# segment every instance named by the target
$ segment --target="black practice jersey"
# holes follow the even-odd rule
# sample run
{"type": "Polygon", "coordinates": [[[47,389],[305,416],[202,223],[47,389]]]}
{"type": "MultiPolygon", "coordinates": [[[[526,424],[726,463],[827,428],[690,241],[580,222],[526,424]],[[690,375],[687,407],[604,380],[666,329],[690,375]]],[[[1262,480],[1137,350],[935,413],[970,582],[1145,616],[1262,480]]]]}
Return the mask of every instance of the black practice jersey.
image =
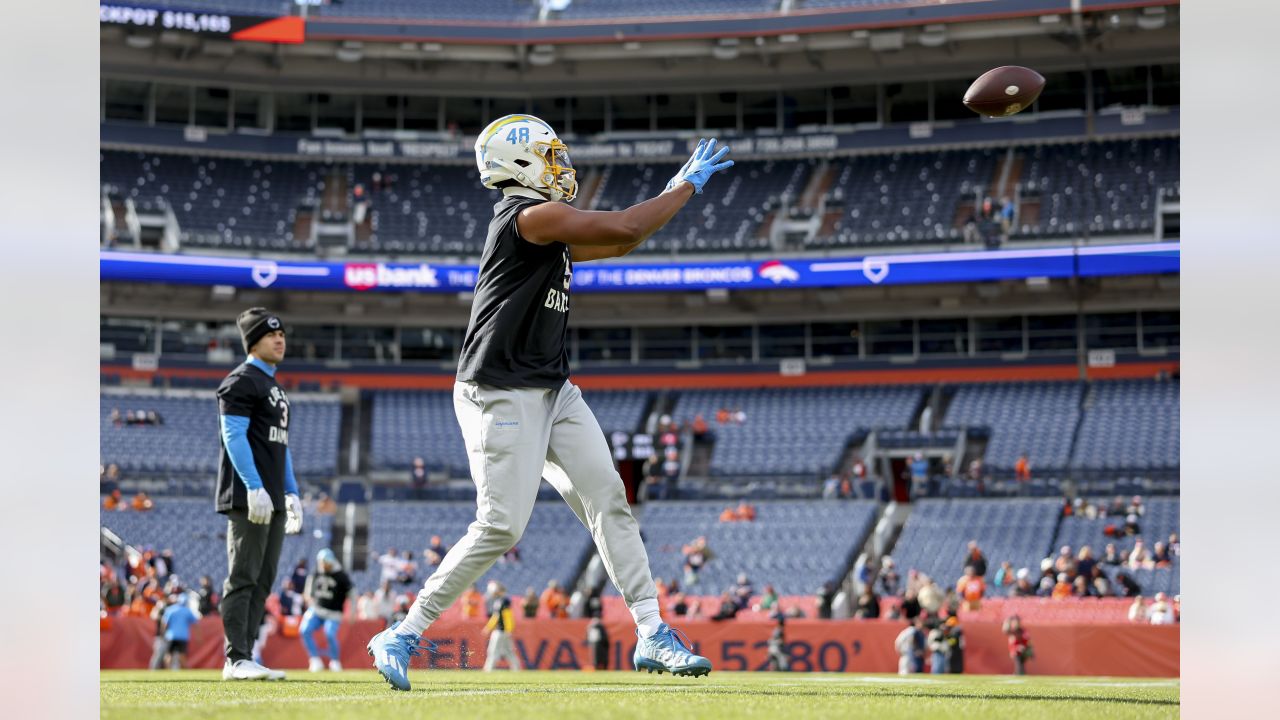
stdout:
{"type": "Polygon", "coordinates": [[[482,256],[469,325],[462,345],[457,379],[506,388],[533,387],[559,389],[569,377],[567,334],[572,263],[569,246],[558,242],[541,246],[524,240],[518,233],[516,217],[520,210],[545,201],[509,195],[496,204],[482,256]]]}
{"type": "Polygon", "coordinates": [[[331,573],[316,572],[309,576],[307,582],[309,586],[310,595],[316,604],[321,608],[338,612],[342,612],[345,601],[354,585],[344,570],[338,570],[331,573]]]}
{"type": "MultiPolygon", "coordinates": [[[[290,414],[289,400],[274,378],[255,366],[245,362],[234,370],[223,381],[217,391],[220,415],[249,417],[248,440],[257,470],[276,510],[283,511],[290,414]]],[[[225,513],[232,509],[247,509],[247,490],[236,472],[219,431],[220,454],[216,496],[216,511],[225,513]]]]}

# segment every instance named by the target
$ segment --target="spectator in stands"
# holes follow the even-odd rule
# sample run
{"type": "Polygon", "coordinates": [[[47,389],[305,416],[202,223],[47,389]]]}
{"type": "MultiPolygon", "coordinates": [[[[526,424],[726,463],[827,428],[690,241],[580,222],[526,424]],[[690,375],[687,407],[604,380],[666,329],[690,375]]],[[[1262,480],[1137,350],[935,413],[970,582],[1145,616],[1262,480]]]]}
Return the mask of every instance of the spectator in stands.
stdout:
{"type": "Polygon", "coordinates": [[[1123,529],[1124,536],[1135,536],[1141,533],[1141,527],[1138,521],[1139,516],[1135,513],[1129,513],[1126,517],[1123,529]]]}
{"type": "Polygon", "coordinates": [[[1087,578],[1092,578],[1098,561],[1093,557],[1091,548],[1087,545],[1083,545],[1078,552],[1075,563],[1075,572],[1087,578]]]}
{"type": "Polygon", "coordinates": [[[1110,504],[1107,509],[1107,516],[1123,516],[1127,514],[1128,505],[1123,496],[1117,495],[1110,504]]]}
{"type": "Polygon", "coordinates": [[[646,499],[667,499],[666,487],[662,471],[662,459],[655,450],[643,465],[642,472],[646,489],[646,499]]]}
{"type": "Polygon", "coordinates": [[[1149,613],[1145,599],[1140,595],[1135,595],[1128,611],[1128,620],[1132,623],[1147,623],[1149,619],[1149,613]]]}
{"type": "Polygon", "coordinates": [[[1164,542],[1158,541],[1153,545],[1152,555],[1152,559],[1156,567],[1168,567],[1172,561],[1167,545],[1164,542]]]}
{"type": "Polygon", "coordinates": [[[662,473],[666,488],[667,496],[670,496],[679,478],[681,467],[679,449],[673,445],[665,449],[664,454],[664,459],[662,465],[662,473]]]}
{"type": "Polygon", "coordinates": [[[1135,542],[1134,546],[1127,559],[1126,565],[1132,569],[1153,567],[1152,557],[1150,552],[1141,538],[1137,538],[1135,542]]]}
{"type": "Polygon", "coordinates": [[[699,536],[690,544],[683,547],[682,551],[684,558],[684,582],[686,586],[696,584],[698,575],[702,568],[716,556],[708,545],[705,536],[699,536]]]}
{"type": "Polygon", "coordinates": [[[433,535],[430,539],[430,545],[424,552],[424,556],[428,564],[432,566],[438,566],[447,553],[449,548],[443,543],[440,535],[433,535]]]}
{"type": "Polygon", "coordinates": [[[463,618],[467,619],[480,617],[484,604],[484,596],[479,588],[479,584],[475,583],[461,595],[462,610],[461,613],[463,618]]]}
{"type": "Polygon", "coordinates": [[[746,573],[739,573],[736,579],[736,583],[732,593],[740,611],[749,608],[751,598],[754,594],[754,587],[746,573]]]}
{"type": "Polygon", "coordinates": [[[963,600],[966,609],[972,611],[979,610],[986,590],[985,582],[982,576],[978,575],[974,566],[970,565],[965,567],[965,574],[957,581],[956,592],[963,600]]]}
{"type": "Polygon", "coordinates": [[[1013,225],[1015,213],[1015,205],[1009,197],[1006,196],[1001,198],[1001,204],[999,212],[999,219],[1002,235],[1002,240],[1007,242],[1009,238],[1013,225]]]}
{"type": "Polygon", "coordinates": [[[839,496],[841,479],[839,474],[833,472],[824,482],[822,492],[822,498],[828,500],[835,499],[839,496]]]}
{"type": "Polygon", "coordinates": [[[318,497],[315,510],[318,515],[333,516],[337,511],[337,504],[335,500],[326,493],[321,492],[318,497]]]}
{"type": "Polygon", "coordinates": [[[763,593],[759,601],[752,606],[752,609],[757,612],[766,612],[778,609],[778,604],[779,598],[775,588],[772,584],[765,584],[763,593]]]}
{"type": "Polygon", "coordinates": [[[1163,592],[1157,592],[1154,600],[1149,609],[1149,623],[1155,625],[1172,624],[1176,622],[1173,606],[1168,600],[1167,595],[1163,592]]]}
{"type": "Polygon", "coordinates": [[[1128,514],[1133,514],[1142,517],[1145,513],[1145,508],[1141,495],[1134,495],[1130,500],[1125,512],[1128,514]]]}
{"type": "Polygon", "coordinates": [[[380,568],[380,582],[396,582],[400,572],[400,555],[395,548],[389,548],[386,552],[379,556],[377,561],[380,568]]]}
{"type": "Polygon", "coordinates": [[[722,407],[717,410],[715,415],[717,424],[722,425],[729,424],[732,418],[729,409],[722,407]]]}
{"type": "Polygon", "coordinates": [[[119,615],[126,604],[126,589],[115,572],[109,568],[105,568],[108,574],[102,583],[100,594],[103,606],[110,615],[119,615]]]}
{"type": "Polygon", "coordinates": [[[757,511],[754,505],[742,499],[735,511],[738,520],[744,522],[754,522],[757,516],[757,511]]]}
{"type": "Polygon", "coordinates": [[[547,608],[548,618],[567,618],[569,599],[566,593],[560,586],[557,580],[549,580],[540,600],[541,605],[547,608]]]}
{"type": "Polygon", "coordinates": [[[1009,589],[1015,582],[1013,566],[1011,562],[1007,561],[1003,561],[994,578],[994,592],[1007,594],[1009,589]]]}
{"type": "Polygon", "coordinates": [[[412,498],[420,500],[425,498],[425,492],[427,484],[427,472],[425,464],[425,460],[421,457],[415,457],[412,462],[410,481],[412,492],[412,498]]]}
{"type": "Polygon", "coordinates": [[[988,567],[987,560],[977,544],[976,540],[972,540],[968,543],[967,550],[967,555],[965,561],[965,566],[972,566],[975,572],[978,577],[985,577],[988,567]]]}
{"type": "Polygon", "coordinates": [[[1026,483],[1031,481],[1031,468],[1027,454],[1024,452],[1020,454],[1015,462],[1015,479],[1020,483],[1026,483]]]}
{"type": "Polygon", "coordinates": [[[696,444],[702,444],[714,441],[714,434],[711,429],[704,416],[700,413],[695,415],[691,425],[691,430],[693,439],[696,444]]]}
{"type": "Polygon", "coordinates": [[[293,590],[291,578],[285,578],[282,582],[277,596],[279,607],[280,615],[285,616],[301,615],[302,611],[302,594],[293,590]]]}
{"type": "Polygon", "coordinates": [[[1060,549],[1058,555],[1054,560],[1053,569],[1055,573],[1065,573],[1069,575],[1074,575],[1076,571],[1076,561],[1072,554],[1072,548],[1068,545],[1063,545],[1060,549]]]}
{"type": "Polygon", "coordinates": [[[397,602],[391,580],[383,580],[380,584],[378,590],[371,594],[367,609],[368,618],[388,621],[395,611],[397,602]]]}
{"type": "Polygon", "coordinates": [[[916,453],[909,464],[909,467],[912,497],[921,497],[927,495],[927,487],[929,471],[929,463],[921,453],[916,453]]]}
{"type": "Polygon", "coordinates": [[[537,617],[539,606],[539,599],[534,587],[528,586],[521,602],[521,609],[526,619],[533,619],[537,617]]]}
{"type": "Polygon", "coordinates": [[[928,613],[932,616],[936,616],[946,600],[944,591],[931,578],[921,573],[921,585],[917,597],[921,611],[928,613]]]}
{"type": "Polygon", "coordinates": [[[131,508],[136,511],[149,511],[154,508],[154,504],[145,491],[139,491],[132,499],[130,503],[131,508]]]}
{"type": "Polygon", "coordinates": [[[858,597],[853,616],[860,619],[876,619],[880,617],[880,598],[873,592],[872,587],[866,586],[858,597]]]}
{"type": "Polygon", "coordinates": [[[1050,597],[1056,584],[1056,575],[1053,565],[1053,559],[1046,558],[1041,561],[1041,572],[1036,595],[1042,597],[1050,597]]]}
{"type": "Polygon", "coordinates": [[[880,594],[887,596],[897,596],[900,589],[901,579],[899,573],[891,556],[886,555],[882,560],[880,569],[877,578],[880,594]]]}
{"type": "Polygon", "coordinates": [[[1116,575],[1116,584],[1120,587],[1117,591],[1117,596],[1128,597],[1133,597],[1141,594],[1142,590],[1140,585],[1127,573],[1121,572],[1116,575]]]}
{"type": "Polygon", "coordinates": [[[210,576],[204,575],[199,578],[197,589],[195,590],[197,602],[197,609],[200,615],[204,616],[218,613],[218,603],[220,599],[213,587],[210,576]]]}
{"type": "Polygon", "coordinates": [[[109,417],[110,423],[115,427],[122,427],[124,424],[124,419],[118,407],[113,407],[110,412],[109,417]]]}
{"type": "Polygon", "coordinates": [[[690,606],[684,593],[677,592],[673,595],[669,608],[674,615],[681,617],[686,616],[690,611],[690,606]]]}
{"type": "Polygon", "coordinates": [[[1100,561],[1101,564],[1114,566],[1123,564],[1124,560],[1114,543],[1108,543],[1104,550],[1104,555],[1100,561]]]}
{"type": "Polygon", "coordinates": [[[1032,597],[1036,595],[1036,585],[1031,582],[1031,576],[1028,568],[1022,568],[1017,571],[1015,581],[1008,593],[1010,597],[1032,597]]]}
{"type": "Polygon", "coordinates": [[[1084,575],[1076,575],[1072,581],[1072,586],[1071,594],[1075,597],[1089,597],[1092,593],[1088,578],[1084,575]]]}
{"type": "Polygon", "coordinates": [[[1034,652],[1028,637],[1022,625],[1020,617],[1016,614],[1011,616],[1003,622],[1002,629],[1007,638],[1010,656],[1014,663],[1016,675],[1025,675],[1026,662],[1034,658],[1034,652]]]}
{"type": "Polygon", "coordinates": [[[126,509],[127,505],[123,500],[121,491],[117,487],[103,500],[103,509],[107,511],[117,511],[126,509]]]}
{"type": "Polygon", "coordinates": [[[399,573],[396,581],[401,584],[410,585],[416,584],[417,563],[413,560],[413,554],[408,550],[404,550],[399,563],[399,573]]]}
{"type": "Polygon", "coordinates": [[[945,637],[946,633],[945,625],[940,623],[934,623],[927,636],[927,645],[931,656],[930,669],[931,674],[945,674],[947,665],[947,652],[948,648],[945,637]]]}
{"type": "Polygon", "coordinates": [[[1180,556],[1180,543],[1178,533],[1175,532],[1170,534],[1167,544],[1167,549],[1172,559],[1180,556]]]}
{"type": "Polygon", "coordinates": [[[923,672],[925,642],[924,621],[922,617],[917,616],[895,639],[895,649],[900,658],[899,665],[899,674],[904,675],[923,672]]]}
{"type": "Polygon", "coordinates": [[[164,418],[157,412],[153,410],[147,412],[145,420],[145,424],[152,426],[159,426],[164,424],[164,418]]]}
{"type": "Polygon", "coordinates": [[[837,591],[835,585],[829,581],[825,581],[816,593],[816,610],[818,619],[832,619],[832,604],[837,591]]]}
{"type": "Polygon", "coordinates": [[[740,608],[732,592],[727,590],[720,596],[720,601],[719,608],[716,614],[709,619],[713,621],[721,621],[734,619],[740,608]]]}
{"type": "Polygon", "coordinates": [[[306,558],[302,558],[297,562],[288,579],[292,590],[296,593],[302,593],[305,591],[306,581],[308,575],[307,562],[306,558]]]}
{"type": "Polygon", "coordinates": [[[499,559],[499,564],[518,564],[522,562],[522,554],[519,548],[519,545],[512,545],[499,559]]]}

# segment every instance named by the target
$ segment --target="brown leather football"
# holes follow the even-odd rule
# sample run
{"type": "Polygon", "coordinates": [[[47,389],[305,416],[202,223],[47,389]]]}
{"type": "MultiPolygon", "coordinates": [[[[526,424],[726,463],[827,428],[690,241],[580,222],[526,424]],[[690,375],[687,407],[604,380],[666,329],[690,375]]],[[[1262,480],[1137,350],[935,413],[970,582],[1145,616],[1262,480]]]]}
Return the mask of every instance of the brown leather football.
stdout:
{"type": "Polygon", "coordinates": [[[968,89],[963,99],[965,106],[976,113],[990,117],[1002,117],[1012,115],[1030,106],[1039,96],[1045,85],[1045,78],[1035,71],[1022,66],[1003,66],[988,71],[976,80],[968,89]]]}

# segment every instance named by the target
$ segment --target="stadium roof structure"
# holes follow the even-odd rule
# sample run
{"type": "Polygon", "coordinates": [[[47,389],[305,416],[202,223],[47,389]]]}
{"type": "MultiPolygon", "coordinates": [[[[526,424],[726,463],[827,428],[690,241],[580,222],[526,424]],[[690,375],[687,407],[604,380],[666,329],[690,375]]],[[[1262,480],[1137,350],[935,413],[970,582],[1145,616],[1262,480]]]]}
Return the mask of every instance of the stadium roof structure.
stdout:
{"type": "MultiPolygon", "coordinates": [[[[101,65],[103,76],[336,92],[411,91],[429,86],[432,92],[519,94],[650,92],[788,87],[909,81],[964,74],[1015,61],[1045,71],[1076,69],[1084,59],[1094,66],[1178,62],[1178,3],[1165,0],[1126,2],[1051,0],[958,0],[954,2],[892,2],[806,10],[801,2],[785,13],[497,22],[491,20],[345,17],[328,10],[355,6],[327,6],[304,20],[304,42],[266,42],[269,16],[195,16],[187,28],[156,9],[110,15],[103,4],[101,65]],[[259,42],[233,39],[257,33],[259,42]]],[[[236,3],[186,1],[181,6],[216,8],[236,3]]]]}

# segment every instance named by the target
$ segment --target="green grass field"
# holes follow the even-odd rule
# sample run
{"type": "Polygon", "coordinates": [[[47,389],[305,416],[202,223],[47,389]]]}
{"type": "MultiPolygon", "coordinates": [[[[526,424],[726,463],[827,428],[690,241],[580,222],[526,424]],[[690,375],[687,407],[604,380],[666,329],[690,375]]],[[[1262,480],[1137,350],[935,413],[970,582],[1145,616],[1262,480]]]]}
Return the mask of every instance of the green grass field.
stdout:
{"type": "Polygon", "coordinates": [[[1179,716],[1179,681],[1115,678],[964,676],[754,673],[717,672],[700,679],[630,673],[411,671],[412,692],[393,693],[378,674],[371,670],[315,674],[291,670],[288,682],[226,683],[217,671],[152,672],[140,671],[102,671],[100,681],[102,718],[198,718],[272,720],[288,718],[359,719],[401,716],[477,720],[589,718],[595,720],[622,718],[855,718],[990,717],[1057,720],[1068,718],[1170,718],[1179,716]]]}

